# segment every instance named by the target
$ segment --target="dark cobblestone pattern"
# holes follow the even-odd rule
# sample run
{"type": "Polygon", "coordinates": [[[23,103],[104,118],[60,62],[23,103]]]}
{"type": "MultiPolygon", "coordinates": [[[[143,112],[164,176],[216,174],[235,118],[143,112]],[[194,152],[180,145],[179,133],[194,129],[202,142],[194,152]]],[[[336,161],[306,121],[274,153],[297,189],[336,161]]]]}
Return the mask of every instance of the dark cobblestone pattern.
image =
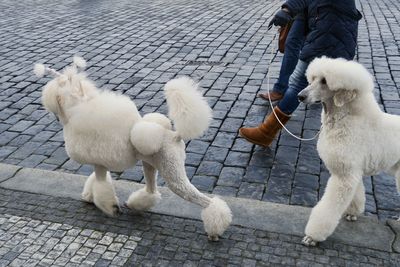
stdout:
{"type": "Polygon", "coordinates": [[[115,266],[123,266],[131,256],[141,238],[137,237],[105,232],[95,231],[91,229],[76,227],[67,224],[55,223],[44,220],[35,220],[28,217],[13,216],[3,213],[0,217],[0,265],[5,266],[34,266],[38,265],[53,266],[65,266],[70,264],[84,266],[91,266],[98,265],[106,261],[115,266]]]}
{"type": "MultiPolygon", "coordinates": [[[[52,115],[46,113],[40,105],[41,88],[46,80],[35,78],[32,73],[32,63],[39,61],[59,69],[70,63],[71,56],[78,53],[88,59],[88,75],[101,87],[115,90],[130,96],[142,113],[155,111],[167,113],[162,89],[165,82],[177,75],[188,75],[199,80],[214,111],[212,126],[202,138],[188,143],[187,163],[190,179],[200,190],[225,195],[243,197],[294,205],[313,206],[322,195],[329,175],[318,156],[314,142],[299,142],[284,132],[267,150],[254,147],[238,136],[239,126],[256,126],[270,110],[265,102],[255,97],[257,93],[267,89],[266,74],[269,69],[274,82],[280,66],[281,55],[277,56],[272,65],[268,66],[273,33],[267,33],[268,20],[282,2],[258,0],[251,1],[231,0],[196,1],[192,0],[160,1],[117,0],[111,1],[14,1],[0,0],[0,148],[0,162],[84,174],[88,174],[93,170],[88,166],[82,166],[68,159],[64,149],[61,127],[52,115]]],[[[400,3],[392,0],[362,0],[357,4],[365,17],[360,21],[357,59],[375,73],[377,88],[376,97],[388,113],[400,114],[399,88],[400,78],[400,58],[399,54],[400,28],[399,23],[400,3]]],[[[382,175],[365,178],[367,193],[367,213],[382,218],[398,215],[400,208],[393,178],[382,175]]],[[[320,108],[300,106],[288,124],[290,130],[305,137],[313,136],[320,127],[320,108]]],[[[140,166],[114,177],[143,182],[140,166]]]]}
{"type": "Polygon", "coordinates": [[[94,262],[96,266],[118,266],[124,263],[128,266],[326,266],[400,266],[400,255],[327,241],[314,248],[302,246],[300,242],[301,237],[274,233],[235,226],[230,227],[219,242],[208,242],[201,222],[199,221],[149,213],[136,214],[126,213],[117,218],[106,217],[91,205],[74,200],[0,189],[0,266],[34,266],[38,263],[42,266],[91,266],[94,262]]]}

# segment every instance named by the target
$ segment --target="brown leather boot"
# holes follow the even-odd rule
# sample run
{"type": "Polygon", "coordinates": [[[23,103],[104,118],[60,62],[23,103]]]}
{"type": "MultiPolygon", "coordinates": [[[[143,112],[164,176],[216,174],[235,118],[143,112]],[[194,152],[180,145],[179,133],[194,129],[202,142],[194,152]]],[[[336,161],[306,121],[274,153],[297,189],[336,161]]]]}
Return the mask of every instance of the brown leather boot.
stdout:
{"type": "MultiPolygon", "coordinates": [[[[253,128],[245,128],[243,127],[239,129],[240,135],[250,142],[261,146],[266,147],[270,145],[278,132],[283,128],[276,118],[272,111],[266,118],[262,124],[257,127],[253,128]]],[[[286,124],[290,117],[290,116],[284,113],[276,106],[274,109],[277,116],[282,123],[282,124],[286,124]]]]}
{"type": "Polygon", "coordinates": [[[280,92],[271,91],[268,93],[260,93],[258,96],[267,101],[268,101],[270,98],[272,102],[280,100],[283,98],[283,94],[279,93],[280,92]]]}

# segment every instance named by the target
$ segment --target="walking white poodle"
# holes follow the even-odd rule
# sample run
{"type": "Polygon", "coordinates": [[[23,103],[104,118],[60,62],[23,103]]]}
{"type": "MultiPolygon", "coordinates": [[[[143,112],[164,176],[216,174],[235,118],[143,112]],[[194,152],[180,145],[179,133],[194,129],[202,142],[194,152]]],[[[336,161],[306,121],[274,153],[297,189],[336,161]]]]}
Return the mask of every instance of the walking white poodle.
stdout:
{"type": "Polygon", "coordinates": [[[317,146],[318,153],[331,174],[322,198],[313,209],[306,227],[303,243],[307,245],[316,245],[318,241],[323,241],[333,233],[342,216],[351,221],[355,221],[358,215],[364,212],[365,200],[365,191],[362,179],[363,175],[374,175],[383,170],[396,177],[397,190],[400,190],[400,116],[387,114],[381,111],[373,94],[374,85],[372,76],[361,64],[343,59],[332,59],[323,57],[314,60],[309,66],[306,73],[309,84],[298,96],[300,101],[308,104],[322,102],[323,106],[322,117],[322,126],[317,146]]]}
{"type": "Polygon", "coordinates": [[[34,70],[37,76],[41,77],[47,72],[55,77],[45,85],[42,94],[42,101],[45,108],[57,116],[63,127],[66,151],[72,159],[82,164],[94,165],[94,172],[88,178],[81,197],[86,201],[91,202],[108,215],[115,216],[120,212],[119,202],[116,196],[109,171],[123,171],[134,166],[139,160],[143,160],[143,169],[146,182],[145,188],[132,193],[126,203],[127,207],[137,210],[147,210],[154,206],[161,197],[157,189],[156,179],[158,170],[171,190],[184,199],[202,207],[201,217],[210,240],[217,240],[231,223],[232,217],[230,209],[224,201],[217,197],[209,197],[199,191],[190,183],[185,170],[185,146],[184,141],[199,137],[208,129],[212,115],[212,111],[192,80],[186,77],[178,78],[170,81],[164,86],[170,118],[158,113],[151,113],[141,117],[134,103],[129,97],[108,90],[100,90],[80,71],[86,64],[82,58],[74,57],[74,63],[60,72],[37,63],[34,70]],[[174,122],[174,131],[169,118],[174,122]]]}

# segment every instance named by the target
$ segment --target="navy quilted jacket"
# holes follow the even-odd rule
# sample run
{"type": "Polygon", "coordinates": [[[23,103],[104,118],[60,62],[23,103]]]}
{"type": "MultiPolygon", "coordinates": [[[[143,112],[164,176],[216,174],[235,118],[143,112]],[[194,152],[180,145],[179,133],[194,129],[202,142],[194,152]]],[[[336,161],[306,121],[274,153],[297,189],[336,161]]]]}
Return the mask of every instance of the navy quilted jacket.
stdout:
{"type": "Polygon", "coordinates": [[[312,61],[315,57],[325,56],[333,58],[341,57],[349,60],[354,59],[357,40],[358,22],[362,17],[360,13],[356,8],[354,0],[286,0],[288,1],[282,6],[288,8],[290,12],[293,16],[306,10],[308,22],[308,33],[300,55],[300,59],[307,62],[312,61]]]}

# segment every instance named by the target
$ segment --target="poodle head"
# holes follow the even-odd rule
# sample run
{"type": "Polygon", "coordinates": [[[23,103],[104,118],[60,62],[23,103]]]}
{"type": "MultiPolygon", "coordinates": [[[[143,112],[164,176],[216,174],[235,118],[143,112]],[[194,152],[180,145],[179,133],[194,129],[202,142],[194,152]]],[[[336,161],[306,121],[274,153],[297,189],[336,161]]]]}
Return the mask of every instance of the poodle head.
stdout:
{"type": "MultiPolygon", "coordinates": [[[[42,102],[47,111],[54,113],[58,119],[65,119],[67,109],[68,109],[82,102],[92,98],[97,92],[95,85],[87,78],[85,74],[79,71],[79,67],[83,65],[81,61],[79,65],[76,62],[77,57],[75,57],[73,65],[66,67],[63,71],[59,72],[40,64],[35,65],[35,72],[37,76],[42,76],[47,72],[53,75],[55,77],[47,83],[44,88],[42,94],[42,102]]],[[[84,59],[78,58],[78,61],[84,59]]]]}
{"type": "Polygon", "coordinates": [[[300,92],[298,96],[299,100],[307,104],[326,102],[333,99],[334,104],[340,107],[356,98],[357,95],[372,92],[374,86],[373,79],[369,72],[360,64],[356,62],[343,59],[334,59],[323,57],[312,61],[307,69],[306,74],[309,86],[300,92]]]}
{"type": "Polygon", "coordinates": [[[106,180],[102,181],[94,180],[93,183],[93,201],[96,206],[105,213],[110,216],[115,217],[122,213],[122,211],[120,207],[118,198],[115,193],[114,188],[111,182],[106,180]]]}

